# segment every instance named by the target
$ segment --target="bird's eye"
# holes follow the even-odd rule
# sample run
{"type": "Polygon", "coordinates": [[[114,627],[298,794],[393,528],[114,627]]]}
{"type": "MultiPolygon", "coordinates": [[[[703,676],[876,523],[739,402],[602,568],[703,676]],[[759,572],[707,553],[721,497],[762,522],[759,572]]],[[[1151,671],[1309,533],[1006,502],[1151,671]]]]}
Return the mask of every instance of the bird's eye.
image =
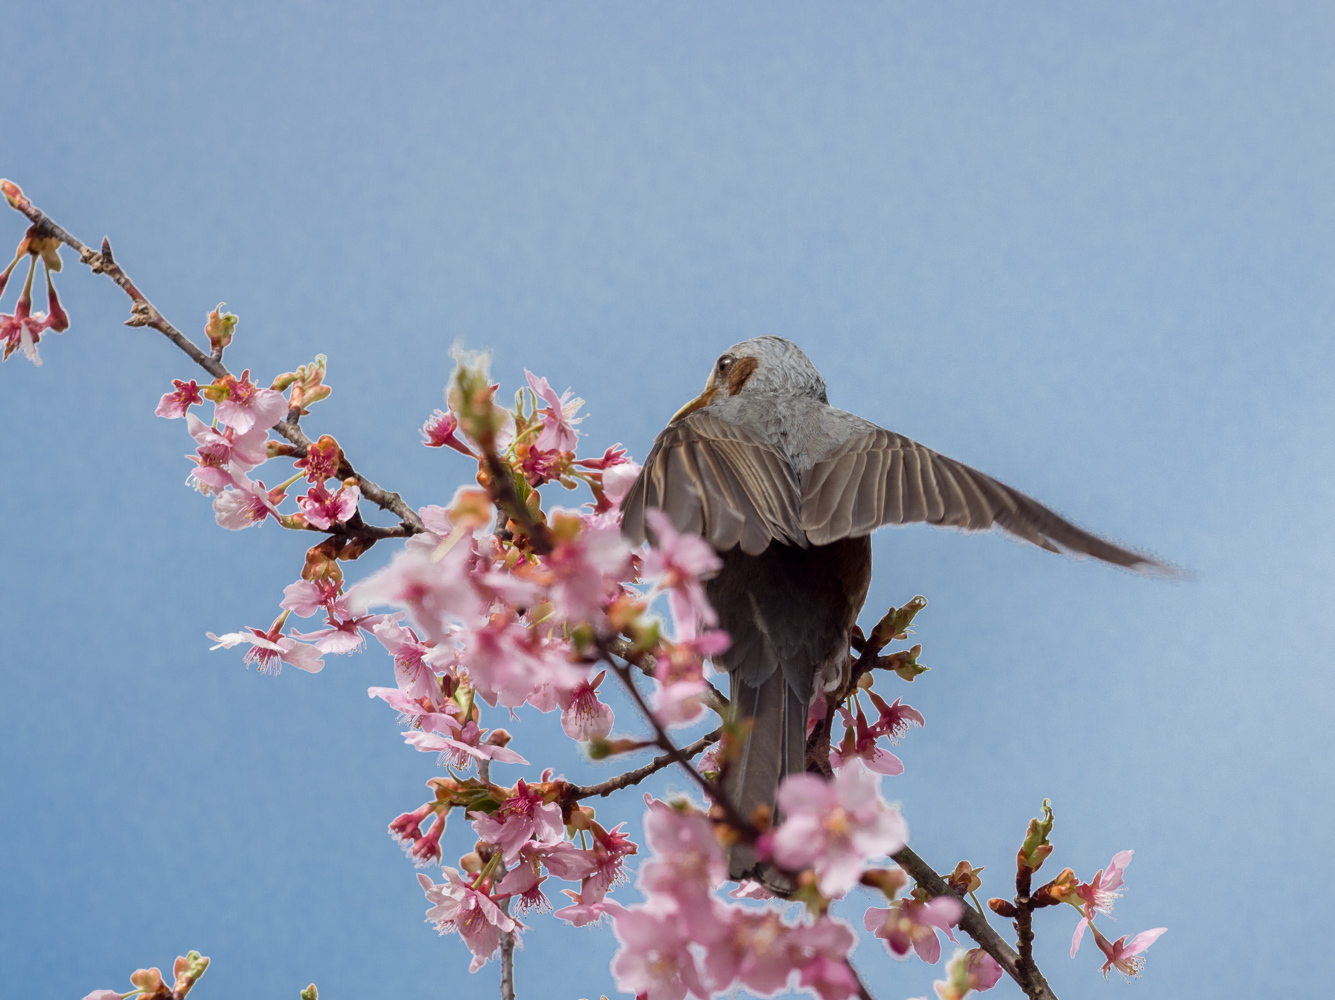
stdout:
{"type": "Polygon", "coordinates": [[[732,358],[727,356],[723,356],[718,359],[716,367],[719,374],[725,374],[733,362],[732,358]]]}

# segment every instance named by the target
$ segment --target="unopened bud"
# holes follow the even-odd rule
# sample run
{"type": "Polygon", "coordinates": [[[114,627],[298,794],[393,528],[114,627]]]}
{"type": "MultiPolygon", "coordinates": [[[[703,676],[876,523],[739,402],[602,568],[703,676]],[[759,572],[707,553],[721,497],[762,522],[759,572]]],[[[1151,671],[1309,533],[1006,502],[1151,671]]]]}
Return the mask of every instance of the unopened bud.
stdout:
{"type": "Polygon", "coordinates": [[[1012,903],[1006,900],[999,898],[992,898],[988,900],[988,905],[991,910],[1004,918],[1013,918],[1018,915],[1018,911],[1012,903]]]}
{"type": "Polygon", "coordinates": [[[479,872],[482,868],[484,864],[483,860],[479,854],[475,851],[460,857],[458,862],[460,869],[473,873],[479,872]]]}
{"type": "Polygon", "coordinates": [[[872,869],[862,873],[861,880],[862,884],[879,889],[889,900],[893,901],[899,892],[904,888],[908,881],[906,873],[901,869],[872,869]]]}

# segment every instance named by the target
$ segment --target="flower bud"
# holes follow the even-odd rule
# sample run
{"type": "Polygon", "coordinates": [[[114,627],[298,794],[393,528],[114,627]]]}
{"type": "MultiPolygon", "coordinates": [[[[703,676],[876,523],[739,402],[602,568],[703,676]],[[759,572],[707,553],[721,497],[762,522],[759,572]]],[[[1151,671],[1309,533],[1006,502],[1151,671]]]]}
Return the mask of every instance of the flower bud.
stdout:
{"type": "Polygon", "coordinates": [[[1018,915],[1018,911],[1012,903],[1006,900],[999,898],[992,898],[988,900],[988,905],[991,910],[1004,918],[1013,918],[1018,915]]]}

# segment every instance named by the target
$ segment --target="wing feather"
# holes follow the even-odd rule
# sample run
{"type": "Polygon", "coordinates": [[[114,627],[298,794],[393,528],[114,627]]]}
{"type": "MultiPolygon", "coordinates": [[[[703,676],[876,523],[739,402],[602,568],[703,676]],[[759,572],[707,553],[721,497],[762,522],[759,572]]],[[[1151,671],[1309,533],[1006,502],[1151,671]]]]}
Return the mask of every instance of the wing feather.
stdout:
{"type": "Polygon", "coordinates": [[[623,502],[623,534],[635,544],[645,539],[644,510],[653,506],[665,510],[678,530],[704,536],[716,550],[726,551],[738,545],[749,554],[762,553],[772,540],[806,546],[806,537],[801,528],[798,481],[786,458],[746,429],[705,412],[696,412],[666,428],[654,443],[642,471],[623,502]]]}
{"type": "Polygon", "coordinates": [[[878,427],[849,439],[815,463],[807,477],[801,503],[801,524],[811,544],[824,545],[842,538],[866,535],[882,525],[922,522],[976,532],[996,527],[1022,540],[1051,551],[1090,556],[1122,567],[1151,572],[1171,572],[1170,568],[1142,554],[1121,547],[1080,528],[1041,503],[979,471],[934,452],[902,436],[878,427]]]}

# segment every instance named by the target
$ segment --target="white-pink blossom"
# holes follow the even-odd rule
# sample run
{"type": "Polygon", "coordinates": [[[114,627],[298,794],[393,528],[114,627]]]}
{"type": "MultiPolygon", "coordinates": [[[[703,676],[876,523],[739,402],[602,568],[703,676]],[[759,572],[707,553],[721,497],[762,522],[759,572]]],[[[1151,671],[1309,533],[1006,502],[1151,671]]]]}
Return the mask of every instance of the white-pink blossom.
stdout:
{"type": "Polygon", "coordinates": [[[435,924],[441,935],[456,930],[474,956],[470,964],[470,972],[475,972],[491,958],[499,947],[500,931],[515,932],[518,925],[498,907],[491,897],[463,880],[456,869],[443,867],[447,881],[436,885],[426,876],[419,873],[418,878],[428,901],[434,904],[426,913],[427,922],[435,924]]]}
{"type": "Polygon", "coordinates": [[[261,672],[278,674],[284,662],[304,671],[313,673],[321,670],[325,666],[318,650],[281,634],[279,626],[267,632],[252,628],[246,633],[228,633],[221,636],[206,632],[207,637],[217,643],[210,649],[231,648],[241,643],[249,643],[252,647],[245,657],[245,663],[256,663],[261,672]]]}
{"type": "Polygon", "coordinates": [[[216,522],[222,527],[231,530],[240,530],[258,524],[269,516],[280,517],[272,492],[266,489],[262,481],[253,481],[240,472],[232,474],[232,485],[216,496],[213,504],[216,522]]]}
{"type": "Polygon", "coordinates": [[[559,398],[545,378],[540,378],[525,370],[526,378],[533,393],[547,405],[539,411],[543,420],[543,427],[536,442],[536,447],[543,450],[574,451],[577,445],[578,433],[574,427],[584,419],[575,415],[585,402],[582,398],[573,397],[569,388],[559,398]]]}

